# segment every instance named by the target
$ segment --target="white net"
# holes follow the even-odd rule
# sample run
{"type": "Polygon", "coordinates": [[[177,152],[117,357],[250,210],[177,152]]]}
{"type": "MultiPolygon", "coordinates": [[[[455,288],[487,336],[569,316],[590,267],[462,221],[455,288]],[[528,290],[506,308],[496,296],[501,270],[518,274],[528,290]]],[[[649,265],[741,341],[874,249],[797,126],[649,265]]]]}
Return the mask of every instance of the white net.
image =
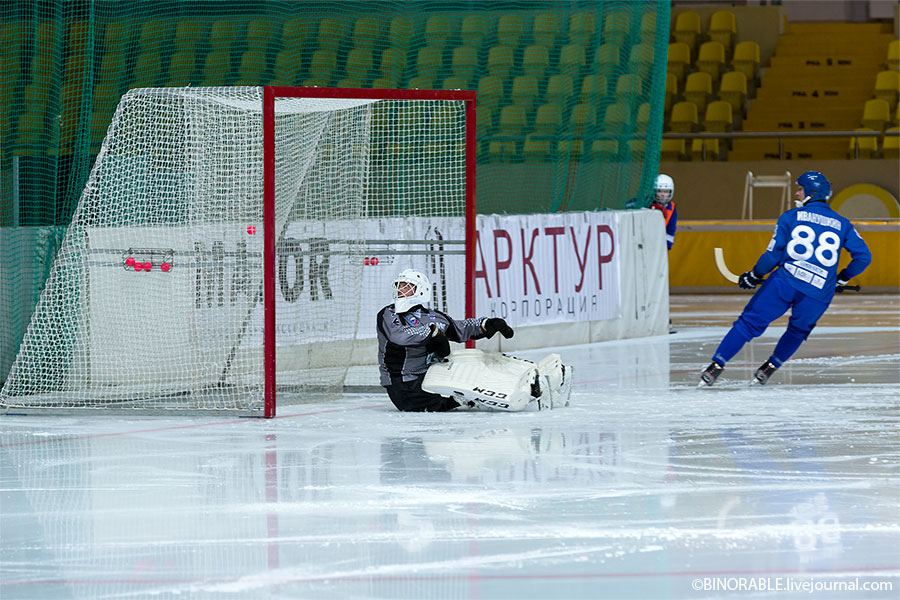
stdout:
{"type": "MultiPolygon", "coordinates": [[[[263,404],[263,153],[262,88],[149,88],[132,90],[122,98],[0,398],[4,408],[108,408],[260,412],[263,404]]],[[[280,389],[340,390],[350,364],[375,360],[371,345],[359,342],[373,336],[374,315],[361,299],[385,292],[365,289],[365,253],[379,233],[414,243],[423,218],[461,220],[465,212],[465,105],[462,101],[277,98],[275,104],[275,197],[277,380],[280,389]]],[[[433,249],[423,259],[436,260],[433,249]]]]}

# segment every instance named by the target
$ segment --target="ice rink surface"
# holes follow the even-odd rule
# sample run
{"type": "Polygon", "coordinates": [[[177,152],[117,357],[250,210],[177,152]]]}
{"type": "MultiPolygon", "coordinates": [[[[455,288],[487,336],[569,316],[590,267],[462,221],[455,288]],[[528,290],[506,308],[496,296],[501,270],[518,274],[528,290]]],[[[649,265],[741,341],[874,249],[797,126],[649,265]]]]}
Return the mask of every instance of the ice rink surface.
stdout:
{"type": "MultiPolygon", "coordinates": [[[[0,416],[0,599],[198,598],[413,599],[899,598],[900,586],[900,301],[896,296],[839,295],[809,339],[765,388],[746,384],[784,329],[784,318],[734,358],[713,389],[696,389],[699,373],[749,296],[672,296],[673,335],[554,349],[577,371],[570,408],[514,414],[462,411],[440,414],[396,413],[384,394],[347,395],[332,402],[281,407],[275,420],[220,417],[0,416]]],[[[539,360],[544,351],[518,354],[539,360]]]]}

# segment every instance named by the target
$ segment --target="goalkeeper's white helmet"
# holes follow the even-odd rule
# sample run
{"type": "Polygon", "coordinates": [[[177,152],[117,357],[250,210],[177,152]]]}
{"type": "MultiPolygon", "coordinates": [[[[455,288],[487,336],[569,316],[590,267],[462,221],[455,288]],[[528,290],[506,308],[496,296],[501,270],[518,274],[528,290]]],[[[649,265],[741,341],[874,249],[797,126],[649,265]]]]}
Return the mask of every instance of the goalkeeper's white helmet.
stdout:
{"type": "Polygon", "coordinates": [[[675,188],[673,179],[669,176],[665,174],[659,174],[656,179],[654,190],[654,201],[660,203],[665,203],[672,200],[674,197],[674,192],[675,188]],[[667,192],[667,195],[661,200],[659,196],[659,192],[667,192]]]}
{"type": "Polygon", "coordinates": [[[405,313],[418,305],[428,308],[430,304],[432,289],[431,283],[426,275],[413,269],[405,269],[398,274],[393,283],[393,296],[395,313],[405,313]],[[404,295],[400,295],[402,287],[404,295]]]}

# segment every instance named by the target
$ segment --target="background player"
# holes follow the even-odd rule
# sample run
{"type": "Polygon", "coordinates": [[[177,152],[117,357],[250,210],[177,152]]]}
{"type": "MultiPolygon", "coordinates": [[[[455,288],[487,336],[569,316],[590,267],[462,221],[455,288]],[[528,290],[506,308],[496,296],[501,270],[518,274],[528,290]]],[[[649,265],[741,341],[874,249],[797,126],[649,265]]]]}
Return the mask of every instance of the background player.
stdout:
{"type": "Polygon", "coordinates": [[[797,207],[779,216],[772,239],[754,267],[739,277],[740,288],[752,289],[761,284],[730,331],[724,337],[712,358],[712,362],[701,374],[701,384],[713,385],[729,359],[735,356],[747,341],[762,334],[769,324],[791,308],[791,314],[786,331],[779,340],[770,358],[756,370],[753,381],[764,385],[774,372],[793,355],[815,326],[818,320],[828,307],[836,291],[841,292],[850,279],[862,273],[872,260],[868,247],[849,221],[830,208],[831,184],[822,173],[810,170],[800,175],[796,182],[799,187],[795,193],[797,207]],[[847,248],[852,259],[846,268],[837,273],[841,248],[847,248]],[[770,277],[764,280],[764,276],[777,267],[781,267],[770,277]]]}
{"type": "Polygon", "coordinates": [[[672,178],[665,174],[659,174],[656,179],[654,193],[650,207],[661,211],[664,217],[666,232],[667,249],[671,250],[674,242],[677,225],[677,211],[673,200],[674,196],[674,182],[672,178]]]}
{"type": "Polygon", "coordinates": [[[479,318],[456,320],[440,311],[429,309],[432,287],[426,275],[411,269],[406,269],[399,274],[393,284],[393,303],[382,308],[377,315],[377,328],[379,348],[380,383],[385,387],[392,402],[398,410],[414,412],[440,412],[454,409],[462,405],[454,399],[422,390],[422,382],[430,365],[450,355],[450,341],[464,342],[470,339],[490,338],[499,331],[506,339],[514,335],[513,329],[501,318],[479,318]]]}

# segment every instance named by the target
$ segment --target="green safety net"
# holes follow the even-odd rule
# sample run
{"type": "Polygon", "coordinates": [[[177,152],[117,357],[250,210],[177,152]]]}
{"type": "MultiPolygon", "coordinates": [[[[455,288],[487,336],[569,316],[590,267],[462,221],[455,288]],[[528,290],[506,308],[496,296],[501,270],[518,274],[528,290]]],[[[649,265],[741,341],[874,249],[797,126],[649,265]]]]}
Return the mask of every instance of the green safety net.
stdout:
{"type": "Polygon", "coordinates": [[[477,211],[481,213],[541,213],[583,210],[622,209],[631,198],[646,198],[658,170],[663,117],[670,6],[667,0],[515,1],[490,0],[329,2],[194,0],[6,0],[0,7],[0,196],[0,345],[0,381],[4,380],[58,244],[80,197],[120,97],[129,89],[148,86],[295,85],[371,88],[470,89],[477,91],[477,211]]]}

